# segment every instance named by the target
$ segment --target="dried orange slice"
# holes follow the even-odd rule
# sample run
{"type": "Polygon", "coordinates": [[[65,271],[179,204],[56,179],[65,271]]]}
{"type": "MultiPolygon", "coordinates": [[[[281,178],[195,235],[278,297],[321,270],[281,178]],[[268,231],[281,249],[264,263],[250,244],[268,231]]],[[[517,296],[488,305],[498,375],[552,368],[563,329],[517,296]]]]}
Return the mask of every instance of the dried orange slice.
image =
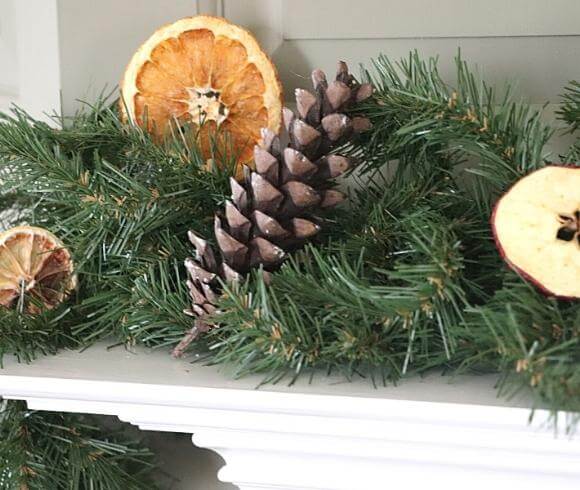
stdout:
{"type": "Polygon", "coordinates": [[[210,159],[210,140],[215,137],[217,129],[225,130],[227,143],[235,152],[239,162],[250,163],[253,156],[253,148],[260,138],[260,129],[266,127],[278,133],[281,124],[282,90],[275,67],[250,33],[222,18],[207,16],[198,16],[182,19],[155,32],[136,52],[127,67],[121,85],[124,116],[147,129],[157,138],[163,138],[171,129],[171,125],[190,128],[199,136],[201,149],[206,159],[210,159]]]}
{"type": "Polygon", "coordinates": [[[73,272],[73,265],[69,251],[65,248],[58,238],[46,230],[37,227],[19,226],[8,230],[0,234],[0,305],[10,308],[21,308],[29,313],[37,313],[44,308],[49,309],[62,302],[76,286],[76,278],[73,272]]]}

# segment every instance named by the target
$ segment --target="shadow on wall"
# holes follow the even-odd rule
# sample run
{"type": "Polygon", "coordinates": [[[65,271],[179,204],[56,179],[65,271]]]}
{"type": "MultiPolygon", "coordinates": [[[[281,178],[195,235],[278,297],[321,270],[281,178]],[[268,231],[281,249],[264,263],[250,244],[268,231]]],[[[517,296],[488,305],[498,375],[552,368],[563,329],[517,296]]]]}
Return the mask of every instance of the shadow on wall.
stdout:
{"type": "Polygon", "coordinates": [[[161,490],[237,490],[237,487],[230,484],[219,482],[216,475],[220,468],[225,464],[223,460],[218,454],[208,450],[195,447],[191,441],[191,434],[181,434],[155,432],[147,434],[147,440],[156,455],[159,468],[155,477],[161,490]]]}

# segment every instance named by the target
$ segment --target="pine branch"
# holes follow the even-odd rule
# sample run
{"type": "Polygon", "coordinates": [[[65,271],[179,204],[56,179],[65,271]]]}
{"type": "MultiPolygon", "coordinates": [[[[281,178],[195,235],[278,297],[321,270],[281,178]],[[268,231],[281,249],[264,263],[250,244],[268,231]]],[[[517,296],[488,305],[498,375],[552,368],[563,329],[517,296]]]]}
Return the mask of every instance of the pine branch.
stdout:
{"type": "MultiPolygon", "coordinates": [[[[212,213],[222,204],[233,166],[208,172],[193,141],[186,140],[181,133],[161,146],[155,143],[140,128],[123,125],[114,109],[103,101],[67,122],[66,128],[56,130],[17,109],[11,117],[4,115],[0,128],[0,194],[12,211],[2,214],[6,225],[31,224],[47,228],[60,238],[72,252],[80,284],[79,292],[68,305],[72,311],[68,315],[75,323],[60,323],[56,329],[86,344],[98,338],[113,335],[124,341],[132,341],[126,322],[131,313],[139,310],[132,293],[134,282],[156,264],[167,259],[182,260],[186,255],[186,231],[191,225],[202,231],[210,230],[212,213]]],[[[18,324],[30,324],[24,331],[35,332],[33,342],[18,334],[0,342],[0,353],[15,352],[33,354],[35,350],[52,352],[59,345],[65,345],[65,335],[55,335],[55,325],[34,319],[19,319],[18,324]]],[[[12,333],[11,315],[2,313],[7,328],[12,333]]]]}
{"type": "MultiPolygon", "coordinates": [[[[231,288],[218,305],[221,326],[208,340],[213,362],[237,365],[236,375],[263,372],[269,382],[318,368],[340,370],[348,376],[362,374],[395,381],[405,372],[447,366],[498,371],[517,389],[533,386],[537,399],[554,408],[577,408],[574,397],[577,383],[575,332],[578,320],[577,308],[545,298],[519,278],[507,271],[493,244],[487,217],[496,195],[528,171],[546,164],[544,146],[553,132],[540,122],[540,114],[508,98],[497,102],[493,91],[469,73],[464,63],[458,62],[458,88],[450,90],[438,75],[435,62],[424,63],[415,54],[396,68],[384,57],[377,63],[376,96],[366,109],[374,124],[370,137],[356,152],[366,160],[366,180],[351,207],[330,218],[329,243],[320,242],[317,250],[310,249],[275,275],[267,286],[259,275],[239,288],[231,288]],[[388,178],[382,179],[377,167],[396,158],[399,164],[389,166],[388,178]],[[564,325],[565,335],[545,341],[554,325],[564,325]],[[463,165],[468,157],[473,166],[465,171],[463,165]],[[532,350],[531,367],[524,366],[532,350]],[[539,374],[535,366],[544,366],[539,374]]],[[[500,393],[510,396],[507,383],[500,393]]]]}
{"type": "Polygon", "coordinates": [[[79,319],[73,312],[70,305],[64,305],[53,310],[46,311],[36,316],[24,315],[17,311],[9,310],[4,308],[0,309],[0,367],[2,367],[2,362],[5,355],[14,355],[19,362],[30,362],[39,355],[53,354],[57,352],[59,348],[78,346],[78,341],[70,331],[79,319]]]}
{"type": "Polygon", "coordinates": [[[502,372],[504,380],[500,388],[500,395],[509,396],[523,389],[532,393],[538,406],[559,410],[574,412],[580,411],[580,371],[578,367],[580,359],[580,303],[563,301],[548,298],[513,273],[509,273],[504,284],[486,304],[469,310],[465,328],[455,329],[462,348],[460,370],[486,367],[502,372]]]}
{"type": "Polygon", "coordinates": [[[573,133],[580,129],[580,82],[576,81],[571,81],[567,87],[565,87],[563,95],[561,96],[562,100],[562,104],[560,109],[557,113],[561,119],[567,123],[570,127],[570,132],[573,133]]]}
{"type": "Polygon", "coordinates": [[[367,218],[360,229],[341,244],[331,243],[325,252],[310,248],[274,275],[267,286],[260,274],[238,289],[228,287],[224,296],[217,304],[219,313],[214,319],[221,325],[209,339],[212,361],[238,365],[237,375],[264,371],[272,381],[291,371],[296,375],[310,368],[331,368],[345,371],[349,375],[356,373],[380,374],[383,379],[396,380],[408,370],[422,370],[447,361],[455,347],[447,328],[462,321],[462,310],[468,304],[466,296],[479,292],[463,275],[464,266],[455,232],[466,227],[463,223],[450,221],[425,205],[413,207],[411,212],[406,206],[412,194],[408,192],[392,193],[388,187],[379,199],[372,191],[365,194],[366,201],[360,210],[367,218]]]}
{"type": "MultiPolygon", "coordinates": [[[[576,81],[571,81],[569,85],[565,88],[564,93],[561,97],[563,101],[560,109],[557,113],[561,120],[565,121],[569,127],[568,132],[571,134],[576,133],[580,127],[580,82],[576,81]]],[[[576,140],[567,153],[562,159],[563,163],[580,163],[580,135],[577,135],[576,140]]]]}
{"type": "Polygon", "coordinates": [[[155,488],[149,477],[152,466],[152,454],[137,442],[128,440],[126,435],[116,432],[105,431],[100,427],[96,426],[90,417],[27,410],[21,402],[0,401],[0,488],[8,490],[19,489],[42,490],[51,489],[60,490],[115,490],[155,488]]]}
{"type": "MultiPolygon", "coordinates": [[[[495,90],[479,79],[469,70],[467,64],[458,56],[456,60],[456,87],[449,86],[439,75],[436,58],[423,61],[416,52],[399,63],[393,63],[385,56],[380,56],[373,64],[373,71],[366,74],[376,88],[375,100],[367,104],[366,115],[372,119],[373,129],[362,152],[369,168],[376,168],[391,160],[402,158],[404,166],[413,165],[417,157],[426,154],[444,154],[448,161],[448,169],[456,168],[467,160],[473,163],[462,171],[475,177],[474,190],[483,207],[488,207],[490,200],[518,177],[543,165],[548,157],[543,147],[554,132],[541,122],[541,113],[524,104],[513,102],[509,86],[502,98],[497,97],[495,90]]],[[[414,174],[418,170],[413,167],[409,173],[414,174]]]]}
{"type": "Polygon", "coordinates": [[[132,291],[132,302],[139,308],[133,308],[125,323],[126,336],[148,346],[155,347],[174,346],[183,338],[183,332],[191,328],[191,319],[183,313],[189,306],[189,300],[185,275],[181,268],[181,264],[174,260],[168,260],[150,266],[149,270],[135,281],[132,291]]]}

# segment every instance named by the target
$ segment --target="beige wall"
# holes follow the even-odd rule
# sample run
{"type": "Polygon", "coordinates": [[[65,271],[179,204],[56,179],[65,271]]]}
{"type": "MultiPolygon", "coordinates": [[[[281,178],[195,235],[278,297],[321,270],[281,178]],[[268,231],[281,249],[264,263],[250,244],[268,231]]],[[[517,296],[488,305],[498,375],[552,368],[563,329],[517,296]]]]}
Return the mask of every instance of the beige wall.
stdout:
{"type": "Polygon", "coordinates": [[[425,55],[440,55],[442,72],[451,79],[453,58],[459,47],[470,62],[479,65],[484,76],[493,83],[502,84],[505,79],[517,81],[520,95],[533,103],[556,102],[562,87],[569,79],[580,78],[580,0],[228,0],[0,0],[0,100],[19,90],[18,84],[42,86],[44,100],[48,100],[48,91],[61,91],[63,108],[68,115],[78,106],[74,99],[92,99],[105,85],[114,88],[131,54],[157,27],[180,17],[202,12],[223,15],[251,29],[271,54],[279,69],[287,94],[303,83],[314,66],[333,71],[336,59],[343,59],[355,66],[383,52],[394,58],[405,56],[413,48],[425,55]],[[47,79],[48,67],[34,76],[34,67],[43,60],[57,60],[49,65],[59,64],[58,74],[47,79]],[[51,4],[56,14],[56,20],[43,13],[51,4]]]}
{"type": "Polygon", "coordinates": [[[107,92],[115,89],[119,82],[125,67],[135,50],[160,26],[182,17],[195,14],[195,2],[188,0],[58,0],[59,41],[60,50],[63,112],[71,115],[79,106],[77,99],[92,100],[100,94],[107,85],[107,92]]]}
{"type": "Polygon", "coordinates": [[[223,0],[225,15],[258,31],[267,41],[288,93],[302,83],[302,77],[315,67],[333,71],[336,59],[342,59],[355,65],[383,53],[395,58],[406,56],[410,50],[417,49],[426,56],[440,55],[442,72],[451,78],[453,58],[460,47],[465,59],[479,66],[484,76],[492,82],[502,84],[507,79],[517,81],[520,95],[534,103],[555,102],[563,85],[571,79],[580,78],[580,1],[572,0],[315,0],[223,0]]]}
{"type": "MultiPolygon", "coordinates": [[[[333,73],[337,59],[346,60],[357,73],[360,62],[368,65],[371,58],[383,52],[394,60],[406,56],[416,48],[423,56],[439,56],[441,74],[453,84],[454,72],[453,59],[460,48],[462,56],[490,83],[502,88],[507,80],[514,86],[517,96],[540,107],[547,103],[546,119],[552,121],[562,89],[569,80],[580,79],[580,0],[238,0],[224,0],[215,3],[220,13],[254,31],[270,52],[279,70],[289,100],[295,87],[309,84],[304,79],[316,66],[333,73]]],[[[564,152],[571,138],[555,137],[552,147],[553,153],[564,152]]]]}

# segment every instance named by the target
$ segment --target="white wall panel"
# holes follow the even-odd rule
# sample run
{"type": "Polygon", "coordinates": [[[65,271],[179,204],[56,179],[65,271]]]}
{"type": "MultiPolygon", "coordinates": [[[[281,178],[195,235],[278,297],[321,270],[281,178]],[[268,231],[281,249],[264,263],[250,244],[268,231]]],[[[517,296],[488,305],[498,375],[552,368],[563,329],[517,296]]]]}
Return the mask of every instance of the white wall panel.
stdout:
{"type": "Polygon", "coordinates": [[[63,110],[65,114],[71,114],[80,106],[76,99],[93,100],[107,87],[109,91],[115,89],[130,58],[139,46],[159,27],[182,17],[190,16],[197,13],[198,3],[194,0],[58,0],[58,20],[61,40],[60,47],[63,101],[63,110]]]}
{"type": "Polygon", "coordinates": [[[304,85],[304,80],[313,68],[319,67],[332,72],[338,59],[345,60],[354,67],[384,53],[396,61],[416,48],[423,56],[439,56],[442,73],[452,82],[453,59],[460,47],[466,61],[480,66],[484,76],[491,84],[502,85],[508,80],[516,82],[519,96],[533,103],[557,102],[563,86],[570,80],[580,78],[580,4],[578,0],[439,0],[282,0],[224,0],[224,12],[227,17],[252,29],[265,44],[277,64],[288,98],[296,87],[304,85]]]}
{"type": "Polygon", "coordinates": [[[56,0],[0,0],[0,110],[5,110],[15,104],[25,109],[36,117],[48,120],[47,115],[59,110],[60,105],[60,97],[59,93],[60,81],[58,50],[58,33],[56,0]]]}
{"type": "Polygon", "coordinates": [[[283,2],[284,39],[348,39],[436,37],[459,37],[575,35],[580,34],[580,2],[573,0],[402,0],[289,0],[283,2]]]}
{"type": "Polygon", "coordinates": [[[283,40],[283,16],[282,8],[283,2],[279,0],[227,0],[218,3],[219,14],[245,27],[253,33],[267,52],[272,53],[278,49],[283,40]]]}
{"type": "Polygon", "coordinates": [[[76,99],[93,99],[107,86],[112,90],[117,84],[132,53],[158,26],[181,17],[203,12],[222,15],[249,28],[259,39],[277,64],[287,95],[303,82],[313,68],[320,67],[332,71],[337,59],[344,59],[352,65],[363,63],[383,52],[393,58],[400,58],[416,47],[423,55],[440,55],[443,73],[451,77],[453,57],[460,46],[466,59],[481,66],[487,79],[494,84],[502,84],[505,79],[518,80],[520,96],[535,103],[556,102],[563,85],[570,79],[579,77],[580,43],[580,2],[576,0],[489,0],[485,2],[468,0],[273,0],[0,0],[0,104],[25,99],[23,91],[28,93],[28,107],[39,113],[30,98],[45,98],[41,105],[48,110],[59,107],[59,89],[62,94],[62,106],[66,114],[71,114],[79,105],[76,99]],[[16,28],[20,14],[25,21],[23,28],[16,28]]]}
{"type": "Polygon", "coordinates": [[[16,95],[18,91],[18,75],[17,52],[16,18],[13,0],[0,0],[0,96],[8,97],[16,95]]]}
{"type": "Polygon", "coordinates": [[[336,61],[340,59],[348,62],[356,73],[359,62],[369,66],[371,59],[383,52],[395,61],[409,55],[410,50],[416,49],[424,56],[439,56],[441,73],[453,84],[454,59],[460,47],[462,56],[471,64],[478,66],[479,71],[486,80],[501,87],[506,80],[515,82],[518,95],[533,103],[557,102],[563,87],[570,79],[579,79],[580,37],[536,37],[524,38],[511,38],[422,39],[340,40],[307,40],[285,41],[274,54],[274,59],[279,69],[287,94],[291,94],[294,88],[304,84],[303,75],[307,75],[315,66],[331,73],[335,70],[336,61]]]}

